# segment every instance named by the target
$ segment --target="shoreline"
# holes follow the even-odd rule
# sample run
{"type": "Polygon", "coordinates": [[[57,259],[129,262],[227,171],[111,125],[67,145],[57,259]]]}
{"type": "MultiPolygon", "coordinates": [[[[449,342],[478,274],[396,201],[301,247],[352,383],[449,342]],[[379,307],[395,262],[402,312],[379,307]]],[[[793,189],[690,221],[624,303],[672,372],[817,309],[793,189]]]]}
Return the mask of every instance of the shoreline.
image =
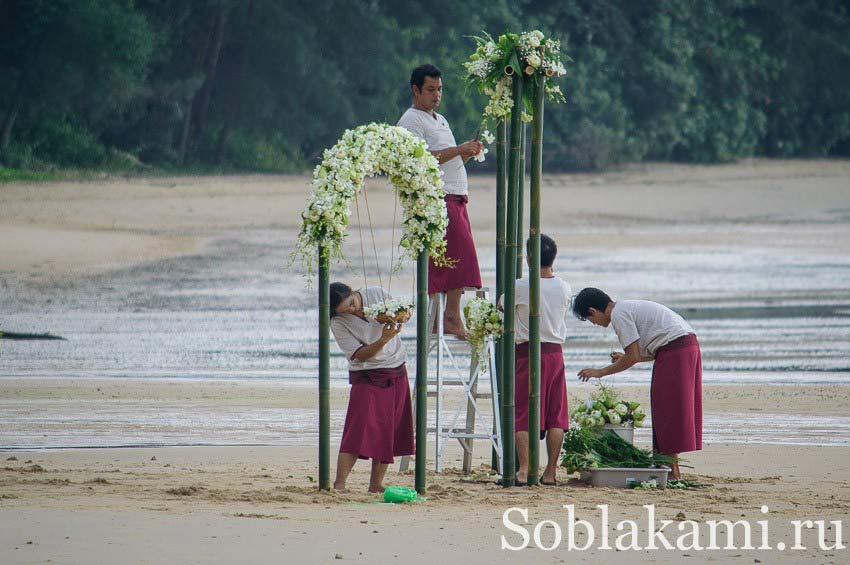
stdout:
{"type": "MultiPolygon", "coordinates": [[[[799,305],[846,304],[850,298],[846,257],[850,256],[850,161],[754,161],[716,167],[651,164],[598,174],[545,176],[542,224],[562,249],[559,271],[575,288],[598,286],[622,297],[653,299],[684,307],[742,309],[743,322],[717,312],[695,326],[713,363],[704,383],[704,450],[686,455],[686,477],[703,485],[695,490],[637,491],[588,487],[559,469],[560,486],[504,489],[494,484],[488,445],[476,441],[471,472],[463,473],[457,441],[446,446],[443,474],[433,473],[434,440],[428,439],[427,501],[393,506],[368,493],[369,463],[356,464],[346,493],[317,491],[317,388],[315,380],[253,377],[314,374],[315,296],[294,271],[284,272],[309,186],[308,176],[185,177],[0,185],[0,280],[3,330],[64,333],[68,342],[0,342],[8,375],[0,378],[0,445],[240,442],[240,446],[97,447],[0,451],[0,562],[300,563],[355,562],[465,563],[582,562],[679,564],[685,562],[844,563],[849,550],[819,549],[808,530],[804,550],[689,550],[655,551],[569,550],[566,541],[550,552],[532,546],[520,553],[501,549],[501,537],[516,545],[520,536],[503,525],[506,510],[522,508],[547,544],[553,543],[554,524],[567,528],[566,504],[600,533],[599,504],[609,505],[611,540],[621,519],[640,519],[643,539],[647,504],[655,507],[657,519],[681,523],[721,520],[771,523],[771,545],[790,542],[791,520],[844,520],[844,540],[850,539],[850,446],[849,383],[764,383],[768,379],[850,378],[850,372],[806,372],[807,368],[847,368],[849,327],[844,306],[830,317],[773,318],[776,313],[818,314],[799,305]],[[713,374],[751,382],[712,383],[713,374]]],[[[492,288],[495,192],[491,176],[471,175],[469,211],[486,281],[492,288]]],[[[601,364],[615,338],[595,328],[577,325],[567,370],[570,402],[585,399],[594,386],[575,382],[575,363],[601,364]]],[[[331,390],[331,469],[333,473],[349,390],[339,357],[331,390]]],[[[393,198],[370,198],[378,246],[387,250],[392,238],[393,198]]],[[[610,381],[629,399],[649,408],[649,374],[644,371],[610,381]]],[[[393,465],[386,485],[414,486],[414,472],[400,473],[393,465]]],[[[652,434],[646,426],[635,431],[636,444],[648,448],[652,434]]],[[[408,271],[393,289],[411,283],[408,271]]],[[[373,185],[387,196],[385,178],[373,185]]],[[[357,258],[355,236],[347,249],[357,258]]]]}
{"type": "MultiPolygon", "coordinates": [[[[23,275],[36,283],[107,271],[121,264],[126,266],[196,253],[216,235],[232,230],[281,229],[297,230],[300,225],[300,212],[310,189],[310,175],[264,175],[194,176],[43,182],[39,183],[15,182],[0,184],[0,236],[5,244],[0,251],[0,273],[23,275]]],[[[558,204],[543,209],[542,225],[572,224],[563,234],[550,230],[567,245],[578,247],[657,247],[670,242],[638,229],[626,238],[621,232],[579,227],[579,220],[607,223],[625,222],[631,228],[673,217],[677,224],[715,227],[719,224],[739,228],[742,221],[760,222],[843,219],[850,168],[849,160],[785,160],[753,159],[713,166],[649,163],[601,173],[551,174],[545,176],[543,191],[559,191],[558,204]],[[600,189],[619,206],[608,214],[599,213],[597,201],[600,189]],[[800,180],[806,181],[807,191],[798,190],[800,180]],[[717,205],[728,200],[735,206],[717,205]]],[[[470,192],[478,205],[470,207],[470,219],[478,238],[496,229],[491,215],[496,191],[491,175],[470,175],[470,192]]],[[[836,253],[850,252],[850,244],[837,234],[825,241],[816,233],[801,241],[786,238],[780,226],[766,226],[748,236],[767,246],[826,246],[836,253]]],[[[735,246],[741,241],[722,230],[699,230],[681,233],[682,241],[702,246],[712,242],[735,246]]],[[[374,202],[375,227],[388,227],[393,214],[393,199],[385,198],[374,202]]],[[[388,186],[387,179],[368,181],[378,186],[388,186]]]]}
{"type": "MultiPolygon", "coordinates": [[[[313,445],[318,439],[318,391],[314,384],[292,386],[272,381],[102,379],[26,378],[22,379],[0,378],[0,449],[44,451],[127,447],[146,448],[200,446],[274,446],[284,448],[313,445]]],[[[741,385],[705,385],[703,390],[704,442],[708,445],[728,444],[749,445],[850,447],[850,418],[847,414],[846,398],[850,397],[850,384],[814,385],[741,385]]],[[[349,393],[349,385],[332,386],[330,396],[332,439],[338,442],[344,422],[349,393]]],[[[639,402],[651,414],[648,384],[614,385],[624,399],[639,402]]],[[[596,387],[569,383],[568,392],[571,407],[583,401],[596,387]]],[[[456,391],[447,391],[443,405],[451,412],[461,405],[464,397],[456,391]]],[[[636,430],[636,442],[650,445],[651,415],[645,426],[636,430]]],[[[485,427],[491,418],[490,410],[484,407],[478,424],[485,427]]],[[[429,411],[432,420],[434,405],[430,402],[429,411]]]]}

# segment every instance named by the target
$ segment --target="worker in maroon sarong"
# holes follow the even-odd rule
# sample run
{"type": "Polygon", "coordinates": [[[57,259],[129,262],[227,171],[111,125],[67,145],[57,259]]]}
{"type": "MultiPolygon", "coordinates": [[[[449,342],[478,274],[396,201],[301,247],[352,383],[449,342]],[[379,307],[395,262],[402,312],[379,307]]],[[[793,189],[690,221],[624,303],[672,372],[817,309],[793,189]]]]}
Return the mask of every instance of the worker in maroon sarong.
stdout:
{"type": "Polygon", "coordinates": [[[481,288],[481,279],[477,255],[472,235],[470,222],[467,211],[468,187],[465,162],[485,149],[479,140],[470,140],[458,145],[446,118],[435,111],[442,98],[442,86],[441,71],[431,64],[425,64],[413,70],[410,80],[413,105],[404,112],[397,125],[405,128],[426,141],[429,151],[437,158],[443,177],[448,223],[446,234],[446,256],[451,264],[447,266],[438,266],[430,259],[428,277],[428,295],[445,292],[447,296],[444,317],[444,333],[452,334],[461,339],[466,339],[467,333],[462,320],[460,309],[461,296],[465,287],[481,288]]]}
{"type": "MultiPolygon", "coordinates": [[[[545,234],[540,234],[539,329],[540,348],[539,421],[540,440],[545,438],[548,457],[547,464],[540,479],[540,484],[557,486],[556,473],[565,432],[569,427],[569,417],[564,359],[562,346],[568,335],[568,320],[570,316],[571,287],[566,281],[554,274],[554,263],[558,250],[556,242],[545,234]]],[[[516,452],[519,464],[516,474],[516,486],[527,485],[529,462],[528,400],[530,360],[529,355],[530,281],[528,276],[517,280],[515,296],[515,400],[514,407],[516,452]]],[[[527,262],[531,262],[530,243],[530,239],[526,240],[527,262]]],[[[504,297],[500,297],[500,307],[504,297]]]]}
{"type": "MultiPolygon", "coordinates": [[[[617,334],[624,351],[611,353],[612,364],[602,369],[584,368],[577,374],[584,381],[624,371],[639,362],[654,361],[650,393],[653,437],[653,448],[656,452],[673,456],[702,449],[702,372],[700,347],[693,328],[679,315],[661,304],[640,300],[614,301],[604,292],[595,288],[585,288],[574,298],[573,313],[581,319],[603,327],[611,325],[617,334]]],[[[679,464],[674,462],[670,478],[680,478],[679,464]]]]}
{"type": "Polygon", "coordinates": [[[394,323],[381,323],[365,315],[363,309],[390,299],[389,293],[382,288],[374,287],[354,291],[347,285],[337,282],[330,285],[331,328],[337,343],[349,362],[350,397],[341,441],[334,489],[344,490],[347,479],[358,458],[372,459],[369,492],[384,492],[383,479],[394,456],[414,455],[414,442],[411,398],[406,366],[406,355],[398,335],[410,314],[404,314],[394,323]]]}

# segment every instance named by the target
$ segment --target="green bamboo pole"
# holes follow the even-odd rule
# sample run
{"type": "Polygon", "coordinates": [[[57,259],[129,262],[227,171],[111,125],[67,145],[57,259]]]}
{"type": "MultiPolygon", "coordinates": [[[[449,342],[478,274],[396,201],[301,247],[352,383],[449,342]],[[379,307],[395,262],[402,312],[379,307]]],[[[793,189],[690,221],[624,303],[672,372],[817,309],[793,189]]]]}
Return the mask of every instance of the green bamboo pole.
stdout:
{"type": "Polygon", "coordinates": [[[503,448],[503,486],[508,487],[514,486],[516,481],[515,448],[514,382],[515,370],[515,351],[514,340],[515,318],[515,293],[516,281],[513,267],[516,262],[517,248],[516,244],[517,222],[517,200],[519,169],[519,153],[521,142],[522,80],[521,70],[517,69],[513,76],[513,87],[512,92],[514,103],[511,115],[510,151],[506,211],[506,246],[504,286],[504,303],[503,370],[502,420],[503,448]]]}
{"type": "MultiPolygon", "coordinates": [[[[496,301],[504,294],[503,282],[505,255],[505,224],[506,220],[505,213],[506,185],[506,147],[507,125],[506,121],[500,121],[497,126],[496,155],[497,170],[496,191],[496,301]]],[[[499,339],[496,344],[496,380],[500,400],[503,394],[502,375],[502,348],[503,340],[499,339]]],[[[491,459],[491,465],[493,469],[497,469],[499,455],[494,447],[491,459]]]]}
{"type": "Polygon", "coordinates": [[[524,207],[525,195],[524,184],[526,168],[527,127],[523,121],[521,127],[520,160],[520,168],[518,185],[517,208],[517,255],[515,269],[515,279],[522,279],[524,268],[524,240],[525,236],[524,223],[524,207]]]}
{"type": "Polygon", "coordinates": [[[529,462],[528,485],[535,485],[539,479],[539,435],[537,431],[540,425],[540,379],[541,375],[540,362],[541,349],[540,340],[540,220],[542,161],[542,145],[544,116],[545,76],[539,73],[534,90],[531,162],[530,213],[530,223],[529,227],[530,243],[529,316],[529,392],[528,396],[529,462]]]}
{"type": "Polygon", "coordinates": [[[417,356],[415,390],[416,402],[415,455],[415,488],[418,493],[424,495],[426,491],[425,471],[426,463],[427,435],[427,369],[428,347],[428,256],[425,250],[419,252],[417,260],[417,356]]]}
{"type": "Polygon", "coordinates": [[[319,340],[319,490],[331,490],[330,475],[330,338],[329,259],[321,243],[318,248],[319,282],[319,332],[318,336],[319,340]]]}

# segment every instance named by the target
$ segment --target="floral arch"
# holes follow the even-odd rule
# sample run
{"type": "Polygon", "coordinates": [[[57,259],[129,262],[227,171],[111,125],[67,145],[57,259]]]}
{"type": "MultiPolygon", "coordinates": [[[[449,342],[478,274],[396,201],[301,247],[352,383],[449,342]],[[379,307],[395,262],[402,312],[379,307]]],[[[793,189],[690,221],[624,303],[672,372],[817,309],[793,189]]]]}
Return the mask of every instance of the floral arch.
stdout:
{"type": "Polygon", "coordinates": [[[448,223],[442,180],[437,160],[428,150],[425,141],[403,128],[382,124],[373,123],[345,131],[338,143],[324,152],[322,162],[313,171],[312,190],[302,214],[303,222],[297,245],[297,252],[303,256],[309,273],[313,272],[320,250],[327,257],[343,259],[342,246],[351,213],[351,203],[362,188],[366,178],[386,174],[393,185],[403,209],[401,245],[404,249],[402,256],[415,260],[423,250],[439,264],[445,264],[445,233],[448,223]]]}

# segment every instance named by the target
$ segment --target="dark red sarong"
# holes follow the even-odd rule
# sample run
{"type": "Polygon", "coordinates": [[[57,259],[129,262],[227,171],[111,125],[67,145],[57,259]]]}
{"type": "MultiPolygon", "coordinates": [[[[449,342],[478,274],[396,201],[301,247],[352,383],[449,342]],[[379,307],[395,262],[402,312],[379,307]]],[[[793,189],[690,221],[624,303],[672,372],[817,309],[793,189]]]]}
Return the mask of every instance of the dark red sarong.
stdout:
{"type": "Polygon", "coordinates": [[[656,352],[652,375],[651,392],[651,409],[653,433],[653,449],[663,454],[673,454],[702,450],[702,378],[701,353],[697,337],[692,333],[675,340],[660,348],[656,352]]]}
{"type": "MultiPolygon", "coordinates": [[[[565,430],[569,429],[569,416],[564,362],[561,344],[553,343],[541,343],[540,375],[540,424],[541,438],[545,436],[545,430],[559,428],[565,430]]],[[[528,431],[529,362],[529,343],[525,342],[516,345],[515,382],[515,431],[528,431]]]]}
{"type": "Polygon", "coordinates": [[[373,459],[385,463],[392,463],[394,456],[414,455],[414,442],[411,398],[406,366],[404,363],[398,367],[349,372],[349,380],[352,386],[339,452],[357,454],[360,459],[373,459]]]}
{"type": "Polygon", "coordinates": [[[448,227],[446,233],[446,257],[453,261],[453,266],[445,267],[438,267],[434,265],[433,259],[429,259],[428,286],[428,293],[432,294],[467,287],[481,287],[481,278],[478,260],[467,210],[468,196],[447,194],[445,198],[448,216],[448,227]]]}

